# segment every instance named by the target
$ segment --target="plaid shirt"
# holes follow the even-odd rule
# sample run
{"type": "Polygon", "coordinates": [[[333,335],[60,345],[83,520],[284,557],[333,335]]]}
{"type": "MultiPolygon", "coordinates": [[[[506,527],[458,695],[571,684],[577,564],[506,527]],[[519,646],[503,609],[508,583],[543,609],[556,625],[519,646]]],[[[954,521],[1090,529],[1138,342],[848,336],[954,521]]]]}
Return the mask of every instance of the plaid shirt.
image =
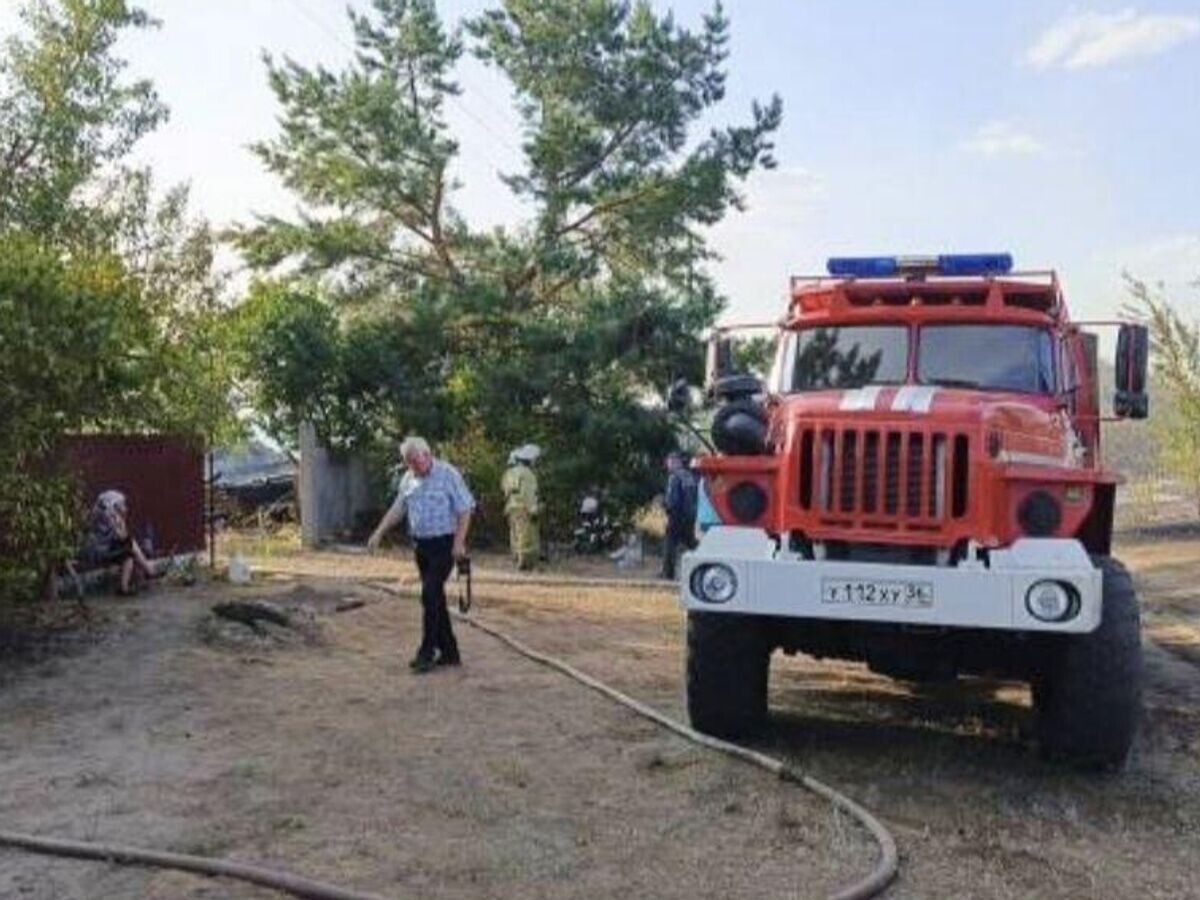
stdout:
{"type": "Polygon", "coordinates": [[[409,534],[415,538],[422,539],[454,534],[459,516],[474,509],[475,501],[459,471],[451,464],[435,459],[429,473],[423,477],[416,475],[411,469],[404,474],[392,510],[402,517],[407,512],[409,534]]]}

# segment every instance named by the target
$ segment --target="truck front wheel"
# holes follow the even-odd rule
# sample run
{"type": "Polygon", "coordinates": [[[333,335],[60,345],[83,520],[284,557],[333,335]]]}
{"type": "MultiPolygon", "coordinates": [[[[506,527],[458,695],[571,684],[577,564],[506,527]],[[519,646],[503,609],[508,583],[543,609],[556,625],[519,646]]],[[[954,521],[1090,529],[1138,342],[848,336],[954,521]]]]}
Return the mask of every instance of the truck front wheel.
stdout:
{"type": "Polygon", "coordinates": [[[721,738],[734,739],[751,735],[761,729],[766,719],[770,651],[761,617],[720,613],[689,612],[687,626],[687,703],[690,721],[697,730],[721,738]]]}
{"type": "Polygon", "coordinates": [[[1103,606],[1100,626],[1089,634],[1067,637],[1049,648],[1032,682],[1036,731],[1042,756],[1090,769],[1115,769],[1125,763],[1141,713],[1142,659],[1138,603],[1130,574],[1118,561],[1107,557],[1094,557],[1094,563],[1103,571],[1103,606]]]}

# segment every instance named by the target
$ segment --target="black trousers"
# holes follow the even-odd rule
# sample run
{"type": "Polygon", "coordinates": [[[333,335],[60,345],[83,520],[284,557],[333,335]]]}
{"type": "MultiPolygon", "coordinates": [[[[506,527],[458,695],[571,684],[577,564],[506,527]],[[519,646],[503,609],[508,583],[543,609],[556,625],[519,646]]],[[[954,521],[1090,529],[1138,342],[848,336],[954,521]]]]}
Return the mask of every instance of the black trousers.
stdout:
{"type": "Polygon", "coordinates": [[[422,583],[423,633],[418,655],[430,659],[439,656],[445,659],[457,659],[460,655],[452,628],[445,595],[445,584],[453,568],[453,535],[443,535],[431,538],[419,538],[415,540],[415,556],[422,583]]]}
{"type": "Polygon", "coordinates": [[[696,548],[697,544],[695,537],[695,519],[689,519],[677,520],[669,517],[665,538],[662,573],[665,578],[675,579],[678,559],[684,550],[691,550],[696,548]]]}

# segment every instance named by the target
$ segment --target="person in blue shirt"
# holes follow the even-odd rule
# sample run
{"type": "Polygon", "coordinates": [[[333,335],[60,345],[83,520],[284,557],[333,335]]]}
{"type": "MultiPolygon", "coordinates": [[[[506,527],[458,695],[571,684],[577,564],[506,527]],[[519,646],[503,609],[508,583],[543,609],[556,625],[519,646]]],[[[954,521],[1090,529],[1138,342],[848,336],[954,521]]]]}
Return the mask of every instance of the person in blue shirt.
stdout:
{"type": "Polygon", "coordinates": [[[440,665],[455,666],[462,664],[459,649],[452,628],[446,602],[445,585],[456,561],[466,558],[466,542],[475,501],[460,472],[450,463],[434,458],[424,438],[409,436],[401,443],[400,452],[407,468],[394,501],[368,540],[368,550],[377,550],[383,535],[407,515],[409,532],[414,541],[415,557],[422,583],[423,631],[421,644],[409,666],[415,673],[426,673],[440,665]]]}
{"type": "Polygon", "coordinates": [[[697,481],[681,453],[671,452],[667,458],[668,480],[663,504],[667,515],[666,537],[663,558],[662,576],[667,579],[675,579],[678,556],[686,549],[694,549],[696,545],[695,532],[697,509],[697,481]]]}

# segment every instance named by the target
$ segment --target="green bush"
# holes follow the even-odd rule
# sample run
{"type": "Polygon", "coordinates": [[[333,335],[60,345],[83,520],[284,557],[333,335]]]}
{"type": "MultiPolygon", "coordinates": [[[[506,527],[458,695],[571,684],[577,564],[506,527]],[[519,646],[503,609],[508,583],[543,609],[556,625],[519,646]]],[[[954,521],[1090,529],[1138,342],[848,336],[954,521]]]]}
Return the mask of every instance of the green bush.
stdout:
{"type": "Polygon", "coordinates": [[[0,365],[0,513],[0,600],[28,592],[45,566],[70,556],[78,538],[75,494],[71,481],[46,470],[60,436],[113,413],[133,386],[130,379],[135,367],[127,352],[136,337],[136,292],[114,260],[81,256],[65,261],[30,237],[14,233],[0,236],[0,365]]]}
{"type": "Polygon", "coordinates": [[[76,548],[79,523],[75,513],[78,506],[74,482],[66,478],[30,478],[20,474],[8,472],[0,475],[0,602],[35,596],[38,589],[40,577],[63,560],[73,557],[76,548]]]}
{"type": "Polygon", "coordinates": [[[140,283],[128,274],[121,260],[111,254],[61,251],[21,232],[0,233],[0,412],[0,600],[26,594],[46,567],[71,557],[79,543],[80,512],[71,475],[54,470],[57,448],[64,435],[94,431],[192,431],[222,415],[214,390],[165,379],[163,373],[172,368],[188,372],[183,362],[194,354],[164,338],[149,310],[140,283]]]}
{"type": "Polygon", "coordinates": [[[226,436],[237,431],[231,412],[231,380],[224,347],[227,330],[212,265],[215,240],[206,224],[188,217],[186,187],[156,198],[150,170],[129,167],[128,155],[138,140],[157,126],[167,115],[150,82],[129,77],[127,63],[114,51],[125,34],[153,27],[154,21],[130,0],[29,0],[17,5],[21,27],[0,45],[0,140],[10,152],[0,153],[0,599],[27,593],[41,570],[71,553],[78,538],[71,482],[48,469],[61,436],[78,431],[169,432],[226,436]]]}

